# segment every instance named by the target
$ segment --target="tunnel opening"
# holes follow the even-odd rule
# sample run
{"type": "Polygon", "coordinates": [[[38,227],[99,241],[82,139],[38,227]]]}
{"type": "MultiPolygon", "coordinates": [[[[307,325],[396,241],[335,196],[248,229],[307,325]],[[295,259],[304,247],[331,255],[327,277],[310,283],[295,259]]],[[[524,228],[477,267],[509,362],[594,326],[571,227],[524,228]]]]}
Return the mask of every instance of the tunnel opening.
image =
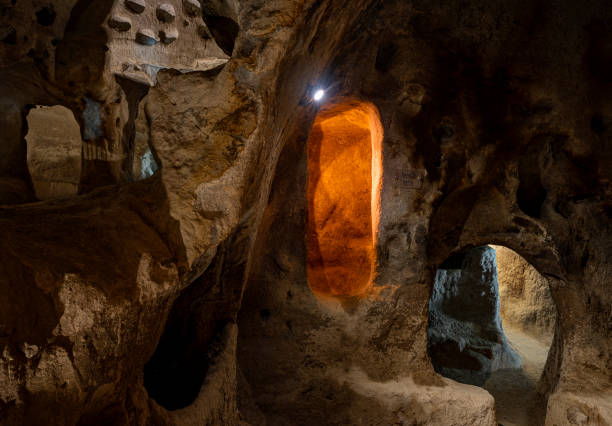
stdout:
{"type": "Polygon", "coordinates": [[[224,273],[226,266],[226,245],[230,243],[224,242],[220,247],[208,267],[201,276],[196,279],[180,293],[169,312],[156,349],[144,366],[143,373],[143,384],[148,396],[161,406],[170,411],[180,410],[192,406],[202,394],[205,399],[207,394],[203,389],[207,386],[223,386],[210,378],[220,369],[217,365],[228,344],[228,331],[233,321],[228,305],[224,303],[224,290],[230,291],[233,280],[227,278],[224,273]]]}
{"type": "Polygon", "coordinates": [[[310,288],[319,299],[348,298],[361,297],[367,294],[374,280],[376,264],[376,246],[380,213],[380,191],[382,175],[382,128],[377,108],[370,103],[352,100],[344,100],[339,102],[331,102],[318,113],[308,138],[307,217],[307,275],[310,288]]]}
{"type": "Polygon", "coordinates": [[[468,249],[452,256],[442,263],[437,270],[429,306],[428,350],[435,372],[459,382],[483,387],[494,397],[498,419],[503,424],[527,425],[543,424],[546,407],[545,396],[541,393],[539,384],[543,375],[556,324],[557,314],[547,281],[537,270],[518,254],[506,247],[489,245],[468,249]]]}

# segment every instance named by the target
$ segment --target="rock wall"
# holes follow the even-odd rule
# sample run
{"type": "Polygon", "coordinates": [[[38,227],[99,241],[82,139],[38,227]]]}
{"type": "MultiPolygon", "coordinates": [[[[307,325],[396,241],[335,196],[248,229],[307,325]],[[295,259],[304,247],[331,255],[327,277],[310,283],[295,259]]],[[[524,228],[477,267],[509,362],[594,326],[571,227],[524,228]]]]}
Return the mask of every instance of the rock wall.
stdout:
{"type": "Polygon", "coordinates": [[[284,425],[319,425],[352,424],[385,425],[401,422],[433,425],[458,424],[495,425],[494,399],[483,389],[456,383],[436,375],[427,357],[426,313],[429,296],[427,284],[410,289],[391,284],[378,287],[366,297],[322,299],[313,292],[307,280],[307,250],[304,236],[307,228],[307,156],[305,138],[310,122],[306,121],[301,132],[294,134],[281,156],[268,205],[254,250],[259,254],[251,272],[239,317],[238,365],[251,391],[239,392],[239,408],[246,421],[253,424],[284,425]]]}
{"type": "Polygon", "coordinates": [[[501,316],[505,324],[519,329],[537,338],[542,339],[547,342],[551,342],[553,337],[557,314],[555,306],[551,296],[548,281],[541,275],[519,255],[507,248],[499,246],[492,246],[495,250],[498,264],[498,274],[501,308],[501,316]]]}
{"type": "Polygon", "coordinates": [[[0,8],[0,109],[3,113],[0,162],[0,424],[180,424],[198,416],[203,423],[239,423],[234,401],[270,424],[341,423],[495,424],[493,402],[487,392],[443,379],[434,372],[427,351],[427,309],[437,267],[448,257],[470,247],[493,243],[514,249],[547,278],[558,313],[558,323],[541,389],[549,395],[546,423],[610,423],[611,343],[611,176],[612,95],[610,58],[612,12],[605,0],[583,4],[562,0],[554,3],[480,0],[464,3],[395,0],[201,1],[201,11],[172,44],[135,44],[139,13],[157,30],[173,25],[157,6],[172,3],[178,20],[184,3],[133,1],[131,34],[120,62],[156,63],[147,53],[181,66],[176,51],[185,30],[193,42],[184,49],[200,52],[212,43],[190,31],[202,21],[229,61],[209,71],[159,70],[155,87],[116,75],[109,67],[116,30],[108,22],[123,1],[5,1],[0,8]],[[383,175],[375,284],[368,297],[330,306],[320,303],[309,289],[304,266],[305,144],[318,107],[310,101],[313,87],[324,86],[330,99],[350,96],[377,106],[383,130],[383,175]],[[26,116],[30,105],[61,105],[71,110],[80,127],[83,144],[79,195],[68,199],[37,202],[27,169],[26,116]],[[176,326],[192,359],[207,359],[209,367],[192,405],[169,411],[150,397],[144,384],[145,366],[165,349],[176,326]],[[134,163],[144,152],[144,138],[159,169],[153,176],[134,182],[134,163]],[[179,325],[196,321],[207,334],[179,325]],[[253,391],[239,397],[235,380],[253,391]],[[236,322],[238,370],[233,354],[236,322]],[[199,296],[187,304],[191,291],[199,296]]]}
{"type": "Polygon", "coordinates": [[[27,144],[27,159],[28,169],[37,199],[44,200],[59,198],[68,198],[77,195],[81,172],[81,157],[82,143],[79,126],[70,110],[61,106],[41,107],[31,110],[27,115],[28,132],[26,136],[27,144]]]}
{"type": "MultiPolygon", "coordinates": [[[[492,242],[516,250],[548,279],[559,313],[559,328],[540,389],[561,403],[562,410],[581,411],[595,423],[611,416],[605,404],[580,409],[567,394],[588,396],[591,381],[599,391],[609,395],[609,333],[601,318],[610,318],[609,299],[603,291],[607,268],[596,267],[610,247],[601,236],[610,233],[608,221],[609,174],[603,164],[609,162],[609,150],[602,145],[609,132],[603,117],[609,115],[609,104],[591,90],[605,87],[592,64],[601,60],[605,47],[582,33],[587,26],[601,37],[600,17],[566,3],[558,7],[522,8],[515,4],[472,4],[466,9],[445,4],[386,2],[383,8],[372,7],[350,34],[350,43],[340,52],[332,72],[321,84],[330,86],[331,96],[352,95],[373,103],[380,112],[385,137],[383,143],[383,183],[375,291],[377,305],[367,299],[344,305],[346,320],[342,322],[323,308],[295,294],[308,296],[302,265],[301,202],[290,194],[305,193],[302,186],[291,186],[285,174],[302,174],[296,154],[280,160],[277,176],[285,181],[272,189],[283,201],[270,198],[268,218],[264,220],[240,320],[239,361],[254,398],[269,422],[304,421],[323,406],[336,417],[317,420],[324,422],[350,422],[353,411],[346,407],[354,396],[343,397],[333,372],[334,355],[366,370],[367,377],[383,381],[387,378],[420,373],[432,380],[430,361],[420,356],[426,352],[426,307],[437,266],[454,253],[492,242]],[[602,100],[587,107],[578,92],[602,100]],[[311,404],[301,400],[295,389],[303,389],[311,404]],[[588,164],[590,179],[577,170],[588,164]],[[576,322],[577,311],[588,320],[576,322]],[[325,377],[323,381],[308,381],[316,375],[325,377]],[[588,379],[580,378],[580,371],[589,371],[588,379]],[[328,329],[342,330],[336,335],[328,334],[328,329]],[[577,193],[590,201],[576,201],[577,193]],[[340,348],[329,343],[341,341],[340,348]]],[[[298,147],[306,142],[305,132],[293,136],[298,147]]],[[[548,425],[556,421],[549,404],[548,425]]]]}
{"type": "Polygon", "coordinates": [[[151,86],[156,84],[158,70],[170,68],[183,71],[205,71],[225,64],[229,58],[216,43],[210,30],[205,23],[200,2],[196,0],[129,0],[115,2],[106,23],[109,36],[109,66],[111,73],[151,86]]]}
{"type": "MultiPolygon", "coordinates": [[[[143,386],[144,367],[156,351],[174,302],[183,289],[202,283],[202,299],[213,303],[230,326],[236,319],[252,241],[263,210],[278,155],[297,114],[309,114],[307,105],[299,104],[311,80],[330,62],[345,29],[364,5],[358,1],[337,10],[333,23],[320,20],[329,3],[262,4],[257,2],[242,4],[233,16],[242,26],[238,41],[221,28],[233,9],[223,2],[208,3],[202,12],[214,37],[221,38],[226,49],[236,41],[236,57],[222,68],[204,72],[165,71],[158,73],[157,86],[151,89],[114,75],[105,67],[107,38],[103,27],[114,4],[82,2],[75,5],[66,3],[56,6],[57,46],[48,39],[52,54],[46,62],[36,62],[21,41],[21,30],[16,44],[3,45],[2,61],[18,57],[26,63],[2,63],[2,91],[19,109],[30,103],[68,105],[79,122],[84,140],[80,195],[67,200],[1,207],[0,221],[2,268],[0,310],[2,356],[0,362],[0,423],[5,424],[183,424],[186,418],[159,406],[143,386]],[[130,183],[131,145],[137,123],[147,125],[150,149],[160,169],[153,177],[130,183]],[[308,46],[328,49],[313,58],[308,46]],[[216,296],[222,288],[226,298],[221,302],[216,296]],[[199,280],[207,270],[212,280],[199,280]]],[[[231,402],[235,395],[232,371],[236,359],[230,353],[211,358],[211,365],[220,365],[225,372],[211,371],[205,377],[202,403],[197,397],[186,416],[192,419],[206,417],[208,422],[237,422],[237,411],[231,402]]],[[[3,18],[27,21],[37,5],[20,1],[17,7],[9,6],[3,18]]],[[[47,41],[47,33],[32,22],[30,38],[47,41]]],[[[214,324],[205,323],[202,328],[213,330],[214,324]]],[[[23,139],[24,131],[14,133],[23,139]]]]}

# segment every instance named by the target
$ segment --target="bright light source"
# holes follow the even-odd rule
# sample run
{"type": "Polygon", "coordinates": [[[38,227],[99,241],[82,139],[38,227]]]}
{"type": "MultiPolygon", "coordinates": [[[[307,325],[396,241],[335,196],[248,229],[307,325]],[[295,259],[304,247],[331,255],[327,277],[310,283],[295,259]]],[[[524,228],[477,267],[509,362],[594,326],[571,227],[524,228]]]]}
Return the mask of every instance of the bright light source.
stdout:
{"type": "Polygon", "coordinates": [[[325,91],[322,89],[318,89],[314,94],[313,98],[315,101],[319,101],[324,97],[325,91]]]}

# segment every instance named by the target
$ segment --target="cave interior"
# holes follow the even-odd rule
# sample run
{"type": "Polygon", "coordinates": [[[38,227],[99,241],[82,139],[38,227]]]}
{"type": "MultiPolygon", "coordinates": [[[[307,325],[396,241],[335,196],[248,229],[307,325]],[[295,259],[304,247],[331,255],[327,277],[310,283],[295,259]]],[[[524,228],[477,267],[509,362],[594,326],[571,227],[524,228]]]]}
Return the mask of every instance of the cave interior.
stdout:
{"type": "Polygon", "coordinates": [[[467,0],[456,2],[405,0],[0,0],[0,424],[5,426],[170,425],[287,426],[391,425],[470,426],[612,426],[612,6],[608,0],[574,1],[467,0]]]}

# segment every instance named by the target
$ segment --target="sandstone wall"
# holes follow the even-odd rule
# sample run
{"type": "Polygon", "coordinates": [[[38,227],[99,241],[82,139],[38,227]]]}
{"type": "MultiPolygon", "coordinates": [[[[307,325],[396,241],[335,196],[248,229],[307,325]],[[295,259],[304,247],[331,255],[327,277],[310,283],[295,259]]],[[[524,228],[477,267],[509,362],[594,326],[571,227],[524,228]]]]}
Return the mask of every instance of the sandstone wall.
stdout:
{"type": "Polygon", "coordinates": [[[501,314],[504,324],[513,327],[518,328],[535,337],[543,339],[547,342],[552,342],[557,315],[555,306],[551,296],[548,281],[532,266],[519,255],[507,248],[499,246],[493,246],[497,256],[499,286],[501,307],[501,314]]]}
{"type": "MultiPolygon", "coordinates": [[[[391,281],[377,287],[365,297],[331,299],[317,297],[307,281],[307,252],[305,234],[307,227],[307,156],[304,136],[311,122],[305,121],[302,128],[293,135],[281,156],[270,199],[254,250],[258,255],[250,275],[239,318],[238,365],[251,391],[239,389],[239,408],[247,423],[274,425],[319,425],[352,424],[385,425],[401,422],[444,426],[450,421],[458,424],[495,425],[494,399],[483,389],[454,382],[436,375],[427,357],[427,306],[429,295],[427,283],[406,288],[391,281]]],[[[407,278],[399,273],[394,278],[399,281],[407,278]]]]}
{"type": "MultiPolygon", "coordinates": [[[[235,322],[254,224],[258,223],[280,147],[284,144],[283,129],[292,127],[292,118],[307,85],[328,60],[338,41],[329,45],[329,52],[313,61],[305,54],[321,22],[304,26],[305,11],[313,7],[312,2],[289,5],[244,4],[237,10],[224,4],[201,11],[218,23],[227,14],[244,23],[235,62],[213,71],[189,73],[166,71],[158,74],[158,85],[150,91],[105,69],[108,39],[104,30],[113,2],[56,3],[53,30],[36,22],[37,2],[21,2],[3,9],[2,26],[7,18],[28,24],[17,29],[17,42],[2,45],[2,93],[21,111],[28,103],[70,106],[80,125],[84,143],[80,192],[86,194],[66,200],[2,207],[0,231],[2,235],[1,313],[0,424],[182,424],[183,420],[154,402],[143,385],[144,367],[156,350],[172,305],[182,289],[200,283],[204,299],[215,305],[229,326],[235,322]],[[132,183],[127,164],[133,164],[130,145],[136,129],[145,138],[161,171],[149,179],[132,183]],[[228,254],[218,257],[224,281],[196,281],[208,267],[223,241],[228,254]],[[41,62],[26,54],[36,44],[53,54],[41,62]],[[216,296],[222,286],[228,299],[221,303],[216,296]]],[[[223,370],[205,378],[212,383],[203,392],[202,406],[184,413],[188,418],[208,417],[210,422],[237,421],[237,412],[231,402],[235,395],[232,372],[236,362],[231,352],[219,351],[210,362],[223,370]]],[[[361,4],[355,2],[334,25],[335,31],[350,23],[361,4]]],[[[220,34],[226,47],[236,41],[227,34],[220,34]]],[[[25,129],[18,129],[14,137],[23,138],[25,129]]],[[[11,151],[15,140],[6,140],[11,151]]],[[[22,166],[27,165],[23,149],[22,166]]]]}
{"type": "MultiPolygon", "coordinates": [[[[204,422],[238,423],[236,380],[247,380],[256,409],[270,422],[375,423],[495,424],[492,398],[484,391],[439,378],[427,354],[427,307],[437,268],[449,255],[490,242],[514,249],[547,278],[558,313],[558,324],[541,389],[549,396],[547,425],[571,422],[610,423],[611,343],[611,175],[612,95],[610,58],[612,12],[607,1],[549,3],[516,1],[439,2],[394,0],[202,1],[201,17],[216,43],[230,59],[223,66],[206,71],[161,70],[153,87],[114,74],[108,67],[112,41],[107,24],[117,0],[4,1],[0,16],[0,109],[5,112],[0,139],[0,255],[0,424],[176,424],[202,415],[204,422]],[[376,105],[383,128],[383,177],[375,290],[368,298],[330,307],[319,303],[308,287],[304,267],[303,164],[307,136],[318,109],[310,96],[315,86],[326,87],[329,98],[349,95],[376,105]],[[63,105],[71,110],[81,129],[83,161],[77,197],[37,202],[27,171],[25,115],[30,105],[63,105]],[[178,351],[172,360],[209,358],[212,367],[182,419],[150,397],[144,383],[145,367],[177,326],[187,351],[178,351]],[[146,152],[144,138],[159,168],[153,176],[134,182],[134,161],[146,152]],[[238,371],[232,353],[236,322],[238,371]],[[195,320],[199,328],[178,327],[195,320]]],[[[195,52],[211,43],[191,33],[195,52]]],[[[152,47],[139,43],[129,54],[152,47]]],[[[172,52],[166,58],[174,63],[181,52],[172,52]]]]}
{"type": "Polygon", "coordinates": [[[31,110],[27,116],[28,130],[26,137],[28,147],[27,154],[28,170],[38,199],[43,200],[58,198],[68,198],[77,194],[81,174],[82,148],[82,142],[79,126],[70,110],[61,106],[41,107],[31,110]]]}

